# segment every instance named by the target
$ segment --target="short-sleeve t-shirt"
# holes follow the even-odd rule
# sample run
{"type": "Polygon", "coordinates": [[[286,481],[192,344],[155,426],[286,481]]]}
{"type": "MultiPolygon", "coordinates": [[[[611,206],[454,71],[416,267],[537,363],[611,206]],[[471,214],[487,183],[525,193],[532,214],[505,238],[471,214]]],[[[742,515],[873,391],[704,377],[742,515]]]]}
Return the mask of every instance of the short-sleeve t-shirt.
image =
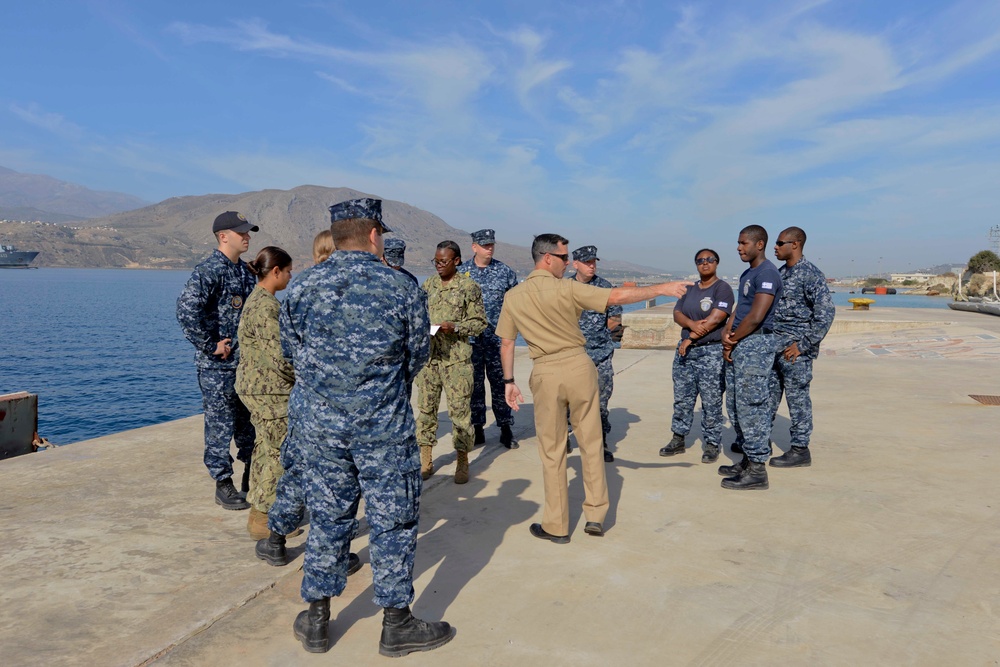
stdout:
{"type": "Polygon", "coordinates": [[[753,301],[757,293],[773,294],[774,299],[764,319],[759,328],[767,330],[773,329],[774,314],[780,299],[782,288],[782,282],[778,270],[770,260],[766,259],[756,267],[749,268],[741,275],[739,283],[739,300],[735,312],[732,330],[735,331],[744,317],[748,315],[751,309],[753,301]]]}
{"type": "MultiPolygon", "coordinates": [[[[684,295],[676,302],[675,308],[688,318],[697,321],[704,319],[715,309],[721,310],[728,315],[732,313],[735,299],[733,291],[729,284],[720,279],[707,287],[702,287],[700,282],[688,288],[684,295]]],[[[692,343],[698,345],[714,343],[721,343],[724,320],[715,330],[692,343]]],[[[682,340],[690,337],[690,329],[684,327],[681,334],[682,340]]]]}
{"type": "Polygon", "coordinates": [[[529,347],[529,355],[533,359],[575,348],[583,349],[586,342],[578,323],[583,310],[606,311],[612,289],[597,287],[574,280],[564,280],[557,278],[547,271],[535,269],[524,281],[506,293],[495,333],[501,338],[512,340],[520,333],[529,347]]]}

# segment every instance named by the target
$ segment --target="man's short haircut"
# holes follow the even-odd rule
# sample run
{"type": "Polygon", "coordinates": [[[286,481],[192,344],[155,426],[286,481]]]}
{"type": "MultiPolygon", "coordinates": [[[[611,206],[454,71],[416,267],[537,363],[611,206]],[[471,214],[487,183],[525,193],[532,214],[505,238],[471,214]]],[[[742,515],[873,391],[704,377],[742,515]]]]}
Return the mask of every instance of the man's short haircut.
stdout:
{"type": "Polygon", "coordinates": [[[349,247],[354,248],[363,247],[367,244],[369,235],[372,229],[377,229],[381,235],[383,227],[382,223],[376,220],[365,218],[353,218],[335,221],[331,225],[331,233],[335,247],[340,248],[349,247]]]}
{"type": "Polygon", "coordinates": [[[549,233],[537,235],[534,239],[531,249],[532,260],[537,264],[545,254],[555,252],[560,244],[569,244],[569,240],[558,234],[549,233]]]}
{"type": "Polygon", "coordinates": [[[790,236],[789,240],[799,242],[800,246],[804,246],[807,237],[805,231],[796,226],[791,226],[782,231],[778,236],[785,235],[790,236]]]}
{"type": "Polygon", "coordinates": [[[697,251],[694,257],[696,261],[698,256],[706,252],[711,253],[714,257],[716,261],[716,264],[720,263],[721,259],[718,253],[712,249],[708,248],[704,248],[697,251]]]}
{"type": "Polygon", "coordinates": [[[452,250],[455,258],[461,260],[461,251],[457,243],[450,240],[446,240],[441,242],[437,246],[437,250],[446,250],[444,249],[452,250]]]}
{"type": "Polygon", "coordinates": [[[743,228],[740,232],[740,236],[746,235],[752,243],[762,242],[766,245],[768,241],[768,233],[761,225],[750,225],[743,228]]]}

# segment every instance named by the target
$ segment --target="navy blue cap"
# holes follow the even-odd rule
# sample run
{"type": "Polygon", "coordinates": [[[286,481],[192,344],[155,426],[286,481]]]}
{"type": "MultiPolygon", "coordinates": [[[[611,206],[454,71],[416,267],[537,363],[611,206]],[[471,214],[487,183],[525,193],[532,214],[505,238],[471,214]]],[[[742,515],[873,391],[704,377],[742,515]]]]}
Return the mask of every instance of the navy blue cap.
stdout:
{"type": "Polygon", "coordinates": [[[376,221],[381,225],[384,234],[392,231],[384,222],[382,218],[382,200],[371,198],[359,198],[338,203],[329,207],[332,224],[342,220],[363,219],[368,219],[376,221]]]}
{"type": "Polygon", "coordinates": [[[495,233],[493,229],[483,229],[474,232],[471,234],[472,242],[481,245],[495,244],[495,233]]]}
{"type": "Polygon", "coordinates": [[[572,252],[573,260],[586,262],[587,261],[600,259],[597,255],[597,246],[589,245],[587,246],[583,246],[577,249],[572,252]]]}
{"type": "Polygon", "coordinates": [[[384,238],[384,256],[387,263],[394,267],[401,267],[404,263],[404,255],[406,247],[406,243],[403,239],[395,237],[384,238]]]}

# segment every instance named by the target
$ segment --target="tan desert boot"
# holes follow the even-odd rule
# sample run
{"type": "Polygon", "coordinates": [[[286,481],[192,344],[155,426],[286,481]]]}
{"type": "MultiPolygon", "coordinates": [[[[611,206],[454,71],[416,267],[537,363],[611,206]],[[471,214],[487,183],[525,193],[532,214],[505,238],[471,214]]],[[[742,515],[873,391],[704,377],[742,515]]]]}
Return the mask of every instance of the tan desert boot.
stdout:
{"type": "Polygon", "coordinates": [[[454,480],[456,484],[464,484],[468,482],[469,478],[469,468],[468,453],[464,451],[457,451],[456,470],[454,480]]]}
{"type": "Polygon", "coordinates": [[[432,447],[428,446],[420,446],[421,462],[421,476],[423,480],[429,479],[432,475],[434,471],[432,456],[432,447]]]}
{"type": "Polygon", "coordinates": [[[255,540],[261,540],[269,537],[270,533],[268,526],[268,517],[267,513],[261,512],[251,507],[249,514],[247,528],[249,534],[255,540]]]}

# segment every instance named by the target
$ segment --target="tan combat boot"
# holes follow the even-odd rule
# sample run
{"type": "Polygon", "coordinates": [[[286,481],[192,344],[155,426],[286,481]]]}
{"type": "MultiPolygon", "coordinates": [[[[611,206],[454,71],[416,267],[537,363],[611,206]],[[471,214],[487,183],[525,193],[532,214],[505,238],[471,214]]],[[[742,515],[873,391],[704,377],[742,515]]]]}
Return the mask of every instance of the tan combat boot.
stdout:
{"type": "Polygon", "coordinates": [[[454,480],[456,484],[464,484],[468,482],[469,478],[469,468],[468,453],[464,451],[457,451],[456,470],[454,480]]]}
{"type": "Polygon", "coordinates": [[[432,456],[432,446],[420,446],[421,460],[421,476],[423,480],[429,479],[432,475],[434,471],[432,456]]]}
{"type": "Polygon", "coordinates": [[[261,512],[251,507],[248,519],[247,530],[251,537],[255,540],[259,540],[267,538],[271,535],[268,527],[268,517],[267,513],[261,512]]]}

